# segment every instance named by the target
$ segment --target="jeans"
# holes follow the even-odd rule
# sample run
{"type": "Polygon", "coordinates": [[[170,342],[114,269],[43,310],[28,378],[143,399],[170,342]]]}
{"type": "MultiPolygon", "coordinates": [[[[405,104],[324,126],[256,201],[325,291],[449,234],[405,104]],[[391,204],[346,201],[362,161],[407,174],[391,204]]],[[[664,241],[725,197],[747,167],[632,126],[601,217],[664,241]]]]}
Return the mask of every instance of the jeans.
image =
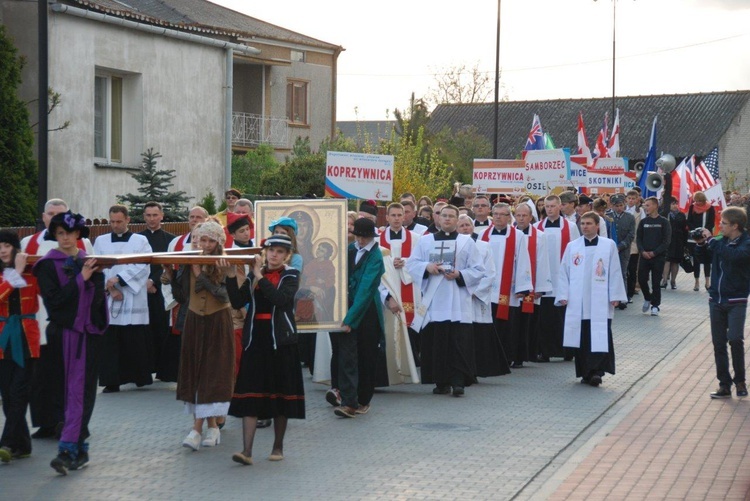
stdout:
{"type": "Polygon", "coordinates": [[[665,261],[665,256],[658,256],[651,259],[640,259],[638,274],[638,279],[643,295],[645,301],[649,301],[651,305],[656,307],[660,306],[661,300],[661,290],[660,283],[662,279],[665,261]],[[649,277],[651,282],[649,287],[649,277]]]}
{"type": "Polygon", "coordinates": [[[718,304],[714,302],[709,302],[709,307],[712,339],[716,366],[717,376],[721,386],[729,388],[733,382],[736,384],[745,382],[744,344],[743,340],[747,303],[723,304],[718,304]],[[727,342],[730,346],[732,355],[732,364],[735,376],[733,380],[729,371],[729,364],[727,348],[727,342]]]}

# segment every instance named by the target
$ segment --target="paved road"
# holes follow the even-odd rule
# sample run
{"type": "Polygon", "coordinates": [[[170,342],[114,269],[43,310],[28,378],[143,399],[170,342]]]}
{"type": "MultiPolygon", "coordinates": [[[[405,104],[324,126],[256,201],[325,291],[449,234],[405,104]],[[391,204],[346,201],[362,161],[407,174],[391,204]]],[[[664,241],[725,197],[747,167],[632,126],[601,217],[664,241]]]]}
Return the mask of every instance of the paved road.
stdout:
{"type": "Polygon", "coordinates": [[[61,478],[48,466],[56,451],[55,441],[35,441],[33,457],[0,467],[0,497],[10,499],[210,499],[240,497],[258,499],[326,498],[338,499],[537,499],[549,496],[563,480],[570,468],[609,428],[698,343],[708,336],[706,291],[692,292],[692,277],[680,276],[678,291],[665,290],[661,317],[643,316],[639,303],[616,315],[614,330],[618,374],[605,377],[603,386],[597,389],[577,383],[572,363],[532,364],[505,377],[485,379],[468,389],[465,398],[432,395],[429,386],[400,386],[376,393],[370,414],[351,420],[337,419],[324,399],[324,387],[306,381],[308,419],[290,422],[285,447],[286,460],[278,463],[264,461],[271,449],[273,431],[259,429],[254,452],[256,465],[242,468],[230,460],[231,453],[241,449],[241,426],[239,420],[230,419],[218,447],[191,452],[180,445],[192,422],[174,398],[174,386],[160,383],[139,390],[128,386],[119,394],[99,395],[92,423],[91,466],[61,478]]]}

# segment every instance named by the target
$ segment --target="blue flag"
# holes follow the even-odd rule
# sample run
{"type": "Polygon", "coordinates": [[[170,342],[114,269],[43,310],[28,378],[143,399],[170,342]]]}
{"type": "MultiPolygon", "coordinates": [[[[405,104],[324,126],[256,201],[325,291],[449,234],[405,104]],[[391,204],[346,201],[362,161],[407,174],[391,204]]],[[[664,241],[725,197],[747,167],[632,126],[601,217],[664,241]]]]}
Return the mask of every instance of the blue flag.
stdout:
{"type": "Polygon", "coordinates": [[[533,120],[532,127],[530,131],[525,145],[524,150],[545,150],[545,142],[544,135],[538,115],[534,114],[533,120]]]}
{"type": "Polygon", "coordinates": [[[644,199],[651,196],[655,196],[656,192],[648,189],[646,183],[649,173],[656,172],[656,160],[657,122],[658,115],[656,116],[653,122],[649,146],[649,150],[645,162],[644,168],[638,183],[642,191],[642,196],[644,199]]]}

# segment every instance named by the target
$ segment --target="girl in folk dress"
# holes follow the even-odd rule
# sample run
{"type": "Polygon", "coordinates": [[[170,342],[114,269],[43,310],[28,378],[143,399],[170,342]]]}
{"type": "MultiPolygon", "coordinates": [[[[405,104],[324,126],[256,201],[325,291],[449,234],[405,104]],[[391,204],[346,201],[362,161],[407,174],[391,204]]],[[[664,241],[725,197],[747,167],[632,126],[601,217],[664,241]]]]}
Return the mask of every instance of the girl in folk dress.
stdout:
{"type": "Polygon", "coordinates": [[[299,285],[299,271],[286,265],[292,253],[292,241],[287,235],[273,235],[264,242],[264,256],[266,264],[261,267],[262,259],[256,259],[250,276],[240,287],[235,277],[235,269],[224,262],[219,263],[227,274],[227,289],[233,305],[249,304],[248,313],[243,331],[243,351],[240,369],[229,411],[230,415],[243,418],[244,447],[242,451],[232,456],[233,461],[246,465],[252,464],[252,448],[258,419],[274,419],[275,439],[269,461],[279,461],[283,459],[283,442],[288,419],[305,419],[304,390],[294,315],[294,298],[299,285]]]}
{"type": "MultiPolygon", "coordinates": [[[[171,280],[174,297],[180,303],[189,305],[182,337],[182,344],[176,396],[178,400],[185,401],[186,411],[194,416],[194,426],[183,442],[183,446],[197,451],[201,445],[208,447],[220,444],[220,434],[217,420],[227,415],[234,382],[234,336],[229,299],[224,282],[224,271],[214,265],[181,266],[175,278],[171,279],[171,269],[165,266],[165,272],[171,280]],[[205,435],[201,437],[204,421],[208,421],[205,435]]],[[[193,237],[205,255],[222,255],[225,236],[223,228],[216,222],[210,221],[199,225],[193,230],[193,237]]]]}

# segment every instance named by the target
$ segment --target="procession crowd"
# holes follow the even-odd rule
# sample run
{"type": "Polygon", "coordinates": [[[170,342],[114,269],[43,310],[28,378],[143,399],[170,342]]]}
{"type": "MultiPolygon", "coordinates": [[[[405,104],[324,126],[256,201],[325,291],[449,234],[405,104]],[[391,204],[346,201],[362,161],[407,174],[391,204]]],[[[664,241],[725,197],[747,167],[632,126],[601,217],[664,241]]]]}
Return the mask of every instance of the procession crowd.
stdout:
{"type": "MultiPolygon", "coordinates": [[[[10,230],[0,230],[0,387],[6,423],[0,441],[0,461],[7,463],[31,455],[32,439],[58,438],[58,453],[50,465],[62,475],[88,465],[88,428],[99,385],[104,393],[118,393],[122,384],[151,385],[155,379],[177,383],[176,395],[194,423],[181,445],[195,451],[219,445],[226,416],[242,418],[244,444],[231,460],[243,465],[253,464],[253,443],[257,428],[273,425],[275,439],[269,461],[283,461],[287,420],[306,418],[302,367],[324,364],[330,386],[326,398],[341,419],[368,414],[376,387],[407,383],[431,384],[433,394],[460,397],[480,378],[503,376],[530,363],[548,363],[553,357],[573,362],[577,379],[593,388],[602,384],[605,373],[616,374],[612,319],[642,294],[642,313],[656,317],[662,312],[662,289],[675,289],[680,265],[694,274],[697,292],[702,269],[708,292],[719,388],[711,398],[730,398],[733,383],[738,397],[746,396],[743,331],[750,276],[750,245],[745,208],[729,207],[721,213],[720,238],[714,238],[714,209],[702,193],[696,193],[687,215],[680,212],[674,199],[642,198],[639,191],[591,198],[569,190],[541,197],[473,194],[470,186],[463,186],[448,200],[434,201],[407,193],[385,207],[386,225],[378,226],[378,206],[367,200],[348,216],[350,242],[346,256],[349,303],[340,327],[331,332],[298,334],[296,303],[301,282],[313,271],[312,249],[298,249],[298,220],[286,216],[270,222],[268,238],[256,242],[252,203],[234,189],[226,191],[227,210],[212,216],[199,205],[189,211],[190,232],[177,236],[163,231],[161,204],[149,201],[144,208],[146,231],[131,233],[128,207],[112,205],[107,217],[112,231],[89,243],[85,219],[60,199],[48,200],[42,218],[46,229],[22,240],[10,230]],[[137,262],[104,267],[95,256],[179,252],[196,249],[202,256],[217,256],[206,264],[155,265],[137,262]],[[225,248],[257,246],[263,250],[250,264],[237,264],[226,257],[225,248]],[[734,377],[730,376],[727,343],[731,348],[734,377]],[[37,432],[30,435],[26,409],[37,432]],[[41,256],[31,266],[28,256],[41,256]]],[[[330,253],[321,245],[321,259],[330,253]]]]}

